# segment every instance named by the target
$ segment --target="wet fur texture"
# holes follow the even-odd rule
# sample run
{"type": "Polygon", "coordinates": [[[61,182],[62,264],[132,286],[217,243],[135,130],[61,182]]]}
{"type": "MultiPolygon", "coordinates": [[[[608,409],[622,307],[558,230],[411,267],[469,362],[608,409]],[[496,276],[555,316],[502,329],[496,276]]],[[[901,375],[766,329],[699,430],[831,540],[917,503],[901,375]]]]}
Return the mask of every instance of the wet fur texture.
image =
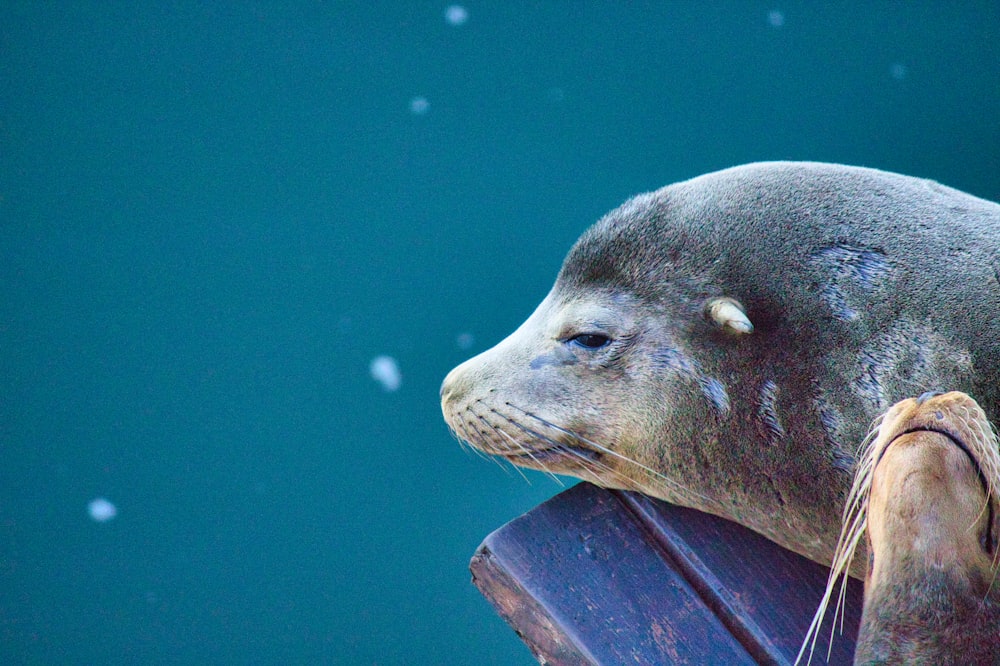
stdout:
{"type": "Polygon", "coordinates": [[[628,488],[730,518],[811,559],[828,565],[833,555],[860,445],[871,422],[897,400],[932,389],[958,389],[977,396],[992,421],[1000,417],[1000,338],[998,265],[1000,206],[929,181],[869,169],[817,163],[758,163],[721,171],[635,197],[588,229],[570,251],[551,291],[527,321],[505,341],[451,371],[442,387],[442,410],[453,433],[480,451],[524,466],[577,476],[610,487],[628,488]],[[720,297],[739,302],[754,328],[742,334],[718,328],[704,313],[720,297]]]}

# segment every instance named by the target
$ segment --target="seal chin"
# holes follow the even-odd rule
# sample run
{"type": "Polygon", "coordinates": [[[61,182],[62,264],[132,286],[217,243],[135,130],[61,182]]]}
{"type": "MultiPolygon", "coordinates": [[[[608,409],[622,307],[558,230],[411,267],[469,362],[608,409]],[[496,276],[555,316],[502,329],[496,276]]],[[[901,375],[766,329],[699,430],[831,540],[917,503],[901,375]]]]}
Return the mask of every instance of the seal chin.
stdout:
{"type": "Polygon", "coordinates": [[[508,461],[521,466],[546,471],[569,474],[579,473],[580,469],[599,463],[602,457],[599,452],[576,446],[560,444],[546,448],[539,448],[521,453],[503,453],[497,454],[508,461]]]}

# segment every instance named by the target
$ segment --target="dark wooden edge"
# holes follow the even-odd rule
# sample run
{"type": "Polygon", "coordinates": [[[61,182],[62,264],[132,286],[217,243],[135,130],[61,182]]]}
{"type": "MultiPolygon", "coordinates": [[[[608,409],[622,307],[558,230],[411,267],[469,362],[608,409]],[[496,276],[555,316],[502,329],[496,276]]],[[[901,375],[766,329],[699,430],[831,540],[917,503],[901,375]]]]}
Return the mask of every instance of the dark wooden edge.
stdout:
{"type": "MultiPolygon", "coordinates": [[[[728,655],[725,659],[770,664],[792,664],[825,585],[826,569],[782,548],[735,523],[632,493],[606,490],[581,483],[488,535],[470,563],[474,583],[543,664],[583,664],[664,663],[663,648],[682,661],[728,655]],[[664,641],[665,631],[678,637],[681,642],[664,641]],[[607,566],[620,557],[619,565],[607,566]]],[[[833,641],[831,663],[850,663],[860,611],[860,583],[852,580],[849,586],[846,633],[833,641]]],[[[826,639],[820,638],[813,664],[826,664],[826,639]]],[[[829,638],[830,612],[824,630],[829,638]]]]}
{"type": "Polygon", "coordinates": [[[582,647],[575,644],[562,628],[558,627],[541,603],[525,590],[495,558],[485,542],[476,552],[469,564],[474,583],[505,621],[510,625],[540,663],[561,666],[596,666],[597,662],[587,654],[582,647]]]}

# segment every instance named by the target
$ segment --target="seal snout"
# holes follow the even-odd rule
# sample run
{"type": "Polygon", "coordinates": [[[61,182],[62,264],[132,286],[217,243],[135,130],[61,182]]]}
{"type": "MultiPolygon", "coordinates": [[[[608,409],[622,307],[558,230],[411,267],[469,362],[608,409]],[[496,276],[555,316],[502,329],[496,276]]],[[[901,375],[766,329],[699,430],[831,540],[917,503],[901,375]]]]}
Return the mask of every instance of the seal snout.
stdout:
{"type": "Polygon", "coordinates": [[[971,396],[959,391],[944,393],[931,391],[893,404],[862,447],[844,515],[844,529],[834,557],[834,570],[816,617],[822,619],[838,576],[849,571],[854,551],[863,541],[867,544],[868,568],[865,577],[864,609],[854,663],[958,663],[941,657],[959,654],[980,635],[996,636],[996,624],[971,627],[963,607],[992,622],[1000,616],[1000,596],[992,584],[998,572],[997,547],[1000,518],[996,490],[1000,482],[1000,449],[986,413],[971,396]],[[947,633],[955,642],[940,640],[947,633]]]}
{"type": "Polygon", "coordinates": [[[995,663],[996,628],[1000,615],[1000,589],[992,585],[998,573],[997,540],[1000,524],[996,490],[1000,482],[1000,451],[989,420],[977,402],[964,392],[929,392],[895,403],[884,415],[876,430],[862,448],[845,512],[845,527],[834,560],[836,575],[832,575],[817,617],[821,619],[837,576],[847,571],[855,547],[866,537],[869,567],[865,576],[864,608],[854,663],[995,663]]]}
{"type": "Polygon", "coordinates": [[[441,408],[445,421],[452,432],[463,441],[474,443],[478,439],[472,434],[478,431],[478,419],[471,415],[470,406],[477,398],[477,381],[480,355],[467,360],[450,371],[443,380],[439,391],[441,408]]]}
{"type": "Polygon", "coordinates": [[[443,404],[452,400],[456,397],[456,393],[461,392],[460,380],[461,374],[459,371],[462,366],[458,366],[450,371],[444,379],[439,390],[439,395],[443,404]]]}
{"type": "Polygon", "coordinates": [[[493,391],[495,374],[489,371],[490,358],[495,352],[495,348],[483,352],[463,362],[454,368],[447,374],[442,383],[439,392],[442,402],[442,407],[449,405],[462,405],[493,391]]]}

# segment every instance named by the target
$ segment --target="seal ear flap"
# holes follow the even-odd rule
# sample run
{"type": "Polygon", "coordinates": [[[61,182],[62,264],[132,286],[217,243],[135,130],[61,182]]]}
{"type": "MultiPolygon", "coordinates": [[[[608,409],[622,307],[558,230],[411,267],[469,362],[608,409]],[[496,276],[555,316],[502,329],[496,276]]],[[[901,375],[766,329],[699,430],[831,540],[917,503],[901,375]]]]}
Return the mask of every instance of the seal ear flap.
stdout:
{"type": "Polygon", "coordinates": [[[753,325],[747,316],[741,302],[729,297],[716,297],[707,302],[705,308],[705,315],[719,328],[740,334],[747,334],[753,331],[753,325]]]}

